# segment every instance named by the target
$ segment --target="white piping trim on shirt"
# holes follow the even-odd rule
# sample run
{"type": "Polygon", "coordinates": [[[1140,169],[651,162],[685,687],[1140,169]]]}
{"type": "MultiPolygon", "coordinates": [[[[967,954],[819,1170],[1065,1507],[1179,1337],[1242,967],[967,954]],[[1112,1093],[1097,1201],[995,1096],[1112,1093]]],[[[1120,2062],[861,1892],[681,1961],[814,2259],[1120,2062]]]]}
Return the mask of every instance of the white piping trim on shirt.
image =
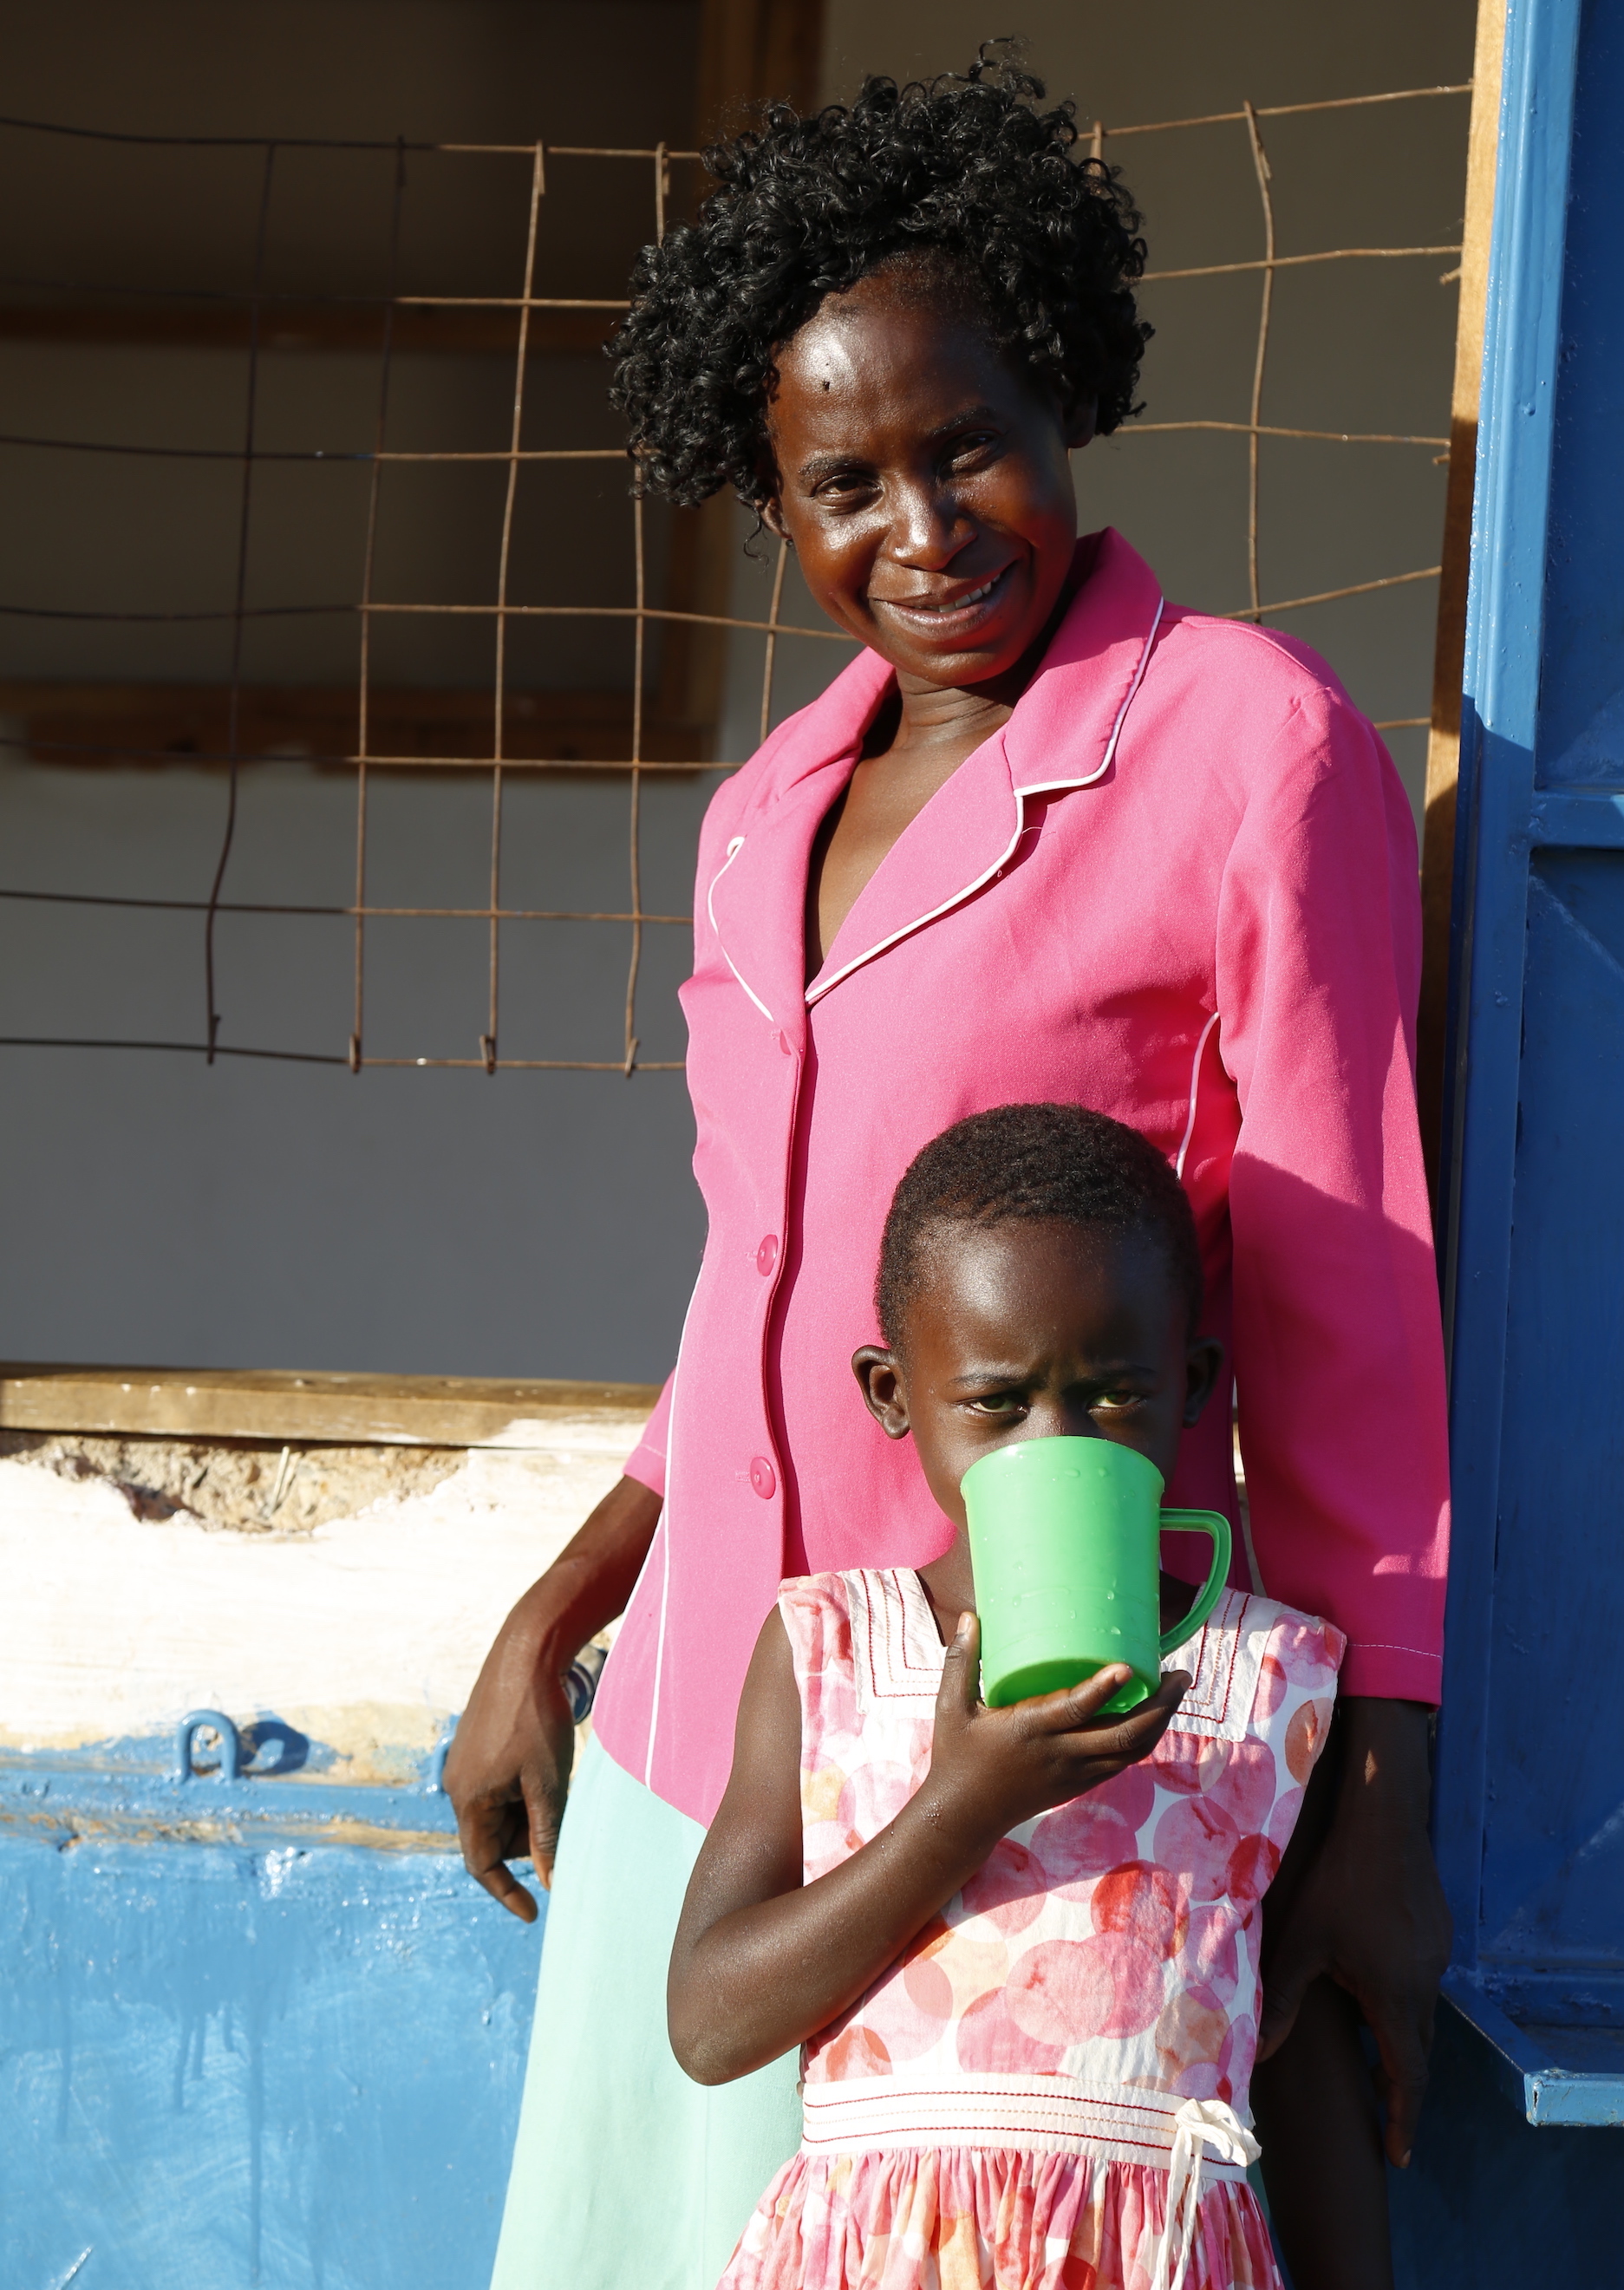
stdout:
{"type": "Polygon", "coordinates": [[[684,1317],[671,1381],[671,1404],[668,1415],[665,1483],[661,1517],[657,1532],[661,1546],[662,1579],[654,1669],[650,1695],[648,1735],[644,1778],[644,1785],[652,1789],[670,1587],[670,1552],[673,1510],[671,1502],[673,1466],[676,1453],[676,1396],[684,1349],[698,1287],[697,1280],[684,1317]]]}
{"type": "Polygon", "coordinates": [[[670,1581],[670,1520],[668,1508],[662,1514],[659,1530],[661,1544],[662,1573],[658,1635],[656,1644],[654,1672],[651,1690],[648,1737],[643,1780],[645,1787],[652,1788],[652,1769],[656,1750],[659,1701],[661,1685],[670,1581]]]}
{"type": "Polygon", "coordinates": [[[1209,1036],[1219,1021],[1220,1013],[1215,1010],[1207,1019],[1200,1033],[1192,1063],[1188,1118],[1174,1165],[1175,1174],[1182,1181],[1187,1156],[1192,1140],[1196,1117],[1201,1061],[1209,1036]]]}
{"type": "Polygon", "coordinates": [[[725,962],[748,997],[770,1023],[773,1022],[773,1014],[751,988],[732,962],[714,913],[714,891],[742,847],[745,840],[744,837],[739,836],[730,839],[724,865],[713,879],[707,894],[707,913],[725,962]]]}
{"type": "Polygon", "coordinates": [[[1164,607],[1164,598],[1160,597],[1131,684],[1115,718],[1101,762],[1089,773],[1015,789],[1018,815],[1014,835],[993,864],[938,907],[916,918],[852,959],[834,973],[807,988],[804,998],[809,1007],[858,968],[964,902],[996,877],[1012,857],[1025,830],[1024,808],[1028,796],[1087,786],[1100,779],[1111,765],[1127,711],[1142,681],[1164,607]]]}
{"type": "Polygon", "coordinates": [[[806,989],[805,999],[809,1007],[853,971],[950,910],[992,880],[1010,860],[1024,831],[1024,791],[1016,790],[1016,829],[1000,855],[980,875],[932,910],[913,919],[884,940],[864,950],[833,974],[806,989]]]}
{"type": "Polygon", "coordinates": [[[1113,725],[1101,761],[1093,771],[1081,778],[1070,778],[1029,785],[1021,789],[1022,796],[1090,785],[1104,774],[1113,761],[1125,717],[1143,680],[1165,605],[1165,597],[1159,596],[1156,611],[1143,645],[1140,660],[1113,725]]]}
{"type": "MultiPolygon", "coordinates": [[[[1220,1013],[1215,1010],[1206,1020],[1199,1035],[1192,1062],[1188,1109],[1186,1125],[1173,1167],[1176,1175],[1181,1182],[1196,1120],[1201,1064],[1209,1036],[1219,1022],[1220,1013]]],[[[1259,1596],[1266,1595],[1264,1581],[1255,1550],[1248,1503],[1241,1508],[1242,1541],[1252,1591],[1259,1596]]]]}

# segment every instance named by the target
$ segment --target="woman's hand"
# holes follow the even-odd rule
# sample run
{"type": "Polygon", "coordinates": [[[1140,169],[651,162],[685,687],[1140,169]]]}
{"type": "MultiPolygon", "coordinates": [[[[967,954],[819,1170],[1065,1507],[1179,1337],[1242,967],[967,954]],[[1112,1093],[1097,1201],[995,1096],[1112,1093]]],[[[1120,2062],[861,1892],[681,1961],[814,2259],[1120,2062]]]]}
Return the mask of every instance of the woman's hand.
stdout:
{"type": "Polygon", "coordinates": [[[1428,1709],[1419,1703],[1350,1696],[1340,1705],[1340,1762],[1329,1831],[1280,1916],[1268,1969],[1258,2057],[1267,2061],[1287,2040],[1309,1983],[1325,1974],[1353,1996],[1377,2040],[1381,2063],[1377,2081],[1387,2111],[1385,2142],[1388,2159],[1401,2168],[1408,2163],[1426,2084],[1438,1984],[1451,1952],[1451,1924],[1428,1837],[1428,1709]]]}
{"type": "Polygon", "coordinates": [[[444,1784],[456,1813],[464,1862],[470,1873],[503,1906],[525,1923],[537,1917],[535,1899],[506,1865],[510,1859],[531,1857],[541,1885],[549,1885],[574,1751],[574,1727],[564,1682],[570,1663],[582,1645],[622,1611],[653,1537],[661,1508],[660,1498],[636,1480],[621,1477],[548,1572],[523,1596],[506,1620],[484,1663],[446,1758],[444,1784]]]}
{"type": "Polygon", "coordinates": [[[994,1710],[979,1701],[979,1619],[966,1612],[948,1650],[937,1703],[931,1772],[916,1799],[945,1830],[963,1830],[979,1867],[999,1839],[1028,1820],[1106,1783],[1154,1750],[1192,1681],[1186,1672],[1169,1673],[1155,1693],[1124,1715],[1100,1716],[1101,1707],[1133,1674],[1125,1664],[1111,1664],[1077,1685],[994,1710]]]}
{"type": "Polygon", "coordinates": [[[494,1899],[525,1923],[535,1920],[535,1898],[506,1865],[510,1859],[532,1858],[540,1884],[548,1886],[573,1757],[573,1723],[563,1680],[571,1657],[559,1645],[556,1626],[554,1589],[549,1573],[530,1588],[507,1617],[486,1658],[446,1758],[444,1783],[456,1813],[465,1866],[494,1899]]]}

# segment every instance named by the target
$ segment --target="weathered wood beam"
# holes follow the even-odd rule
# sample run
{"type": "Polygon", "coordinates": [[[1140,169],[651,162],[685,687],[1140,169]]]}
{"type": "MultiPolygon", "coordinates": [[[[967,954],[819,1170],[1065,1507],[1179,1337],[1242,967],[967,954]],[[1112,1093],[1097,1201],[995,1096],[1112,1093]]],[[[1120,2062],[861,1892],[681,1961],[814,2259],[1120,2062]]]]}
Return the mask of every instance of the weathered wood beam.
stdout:
{"type": "MultiPolygon", "coordinates": [[[[748,124],[766,102],[781,99],[807,112],[818,102],[824,16],[822,0],[705,0],[701,12],[695,111],[698,140],[704,143],[748,124]]],[[[672,605],[684,611],[727,615],[738,548],[733,501],[726,493],[674,518],[668,581],[672,605]]],[[[727,631],[715,628],[673,626],[665,636],[658,706],[667,723],[702,728],[710,752],[721,711],[727,655],[727,631]]],[[[707,180],[700,175],[691,187],[693,196],[703,196],[707,180]]]]}
{"type": "MultiPolygon", "coordinates": [[[[0,340],[108,348],[247,350],[252,338],[253,315],[246,302],[164,302],[141,300],[126,302],[60,301],[0,304],[0,340]]],[[[338,352],[378,356],[383,343],[385,312],[381,303],[308,301],[266,301],[260,308],[259,340],[261,352],[338,352]]],[[[510,306],[396,305],[390,333],[392,354],[516,355],[519,312],[510,306]]],[[[532,308],[528,343],[532,356],[588,356],[600,353],[624,306],[607,308],[532,308]]]]}
{"type": "MultiPolygon", "coordinates": [[[[21,718],[29,751],[39,763],[87,765],[224,764],[230,753],[230,694],[225,685],[0,682],[0,714],[21,718]]],[[[368,760],[445,768],[489,768],[493,745],[492,691],[375,686],[369,695],[368,760]]],[[[632,698],[627,690],[509,690],[504,708],[504,764],[620,766],[630,757],[632,698]]],[[[292,759],[348,769],[356,756],[359,729],[357,688],[258,685],[243,687],[236,713],[238,760],[292,759]]],[[[703,761],[708,733],[705,724],[671,722],[658,709],[644,714],[644,759],[652,768],[697,768],[703,761]]]]}
{"type": "Polygon", "coordinates": [[[703,0],[696,125],[701,143],[739,129],[763,103],[782,99],[805,113],[818,101],[824,20],[823,0],[703,0]]]}
{"type": "Polygon", "coordinates": [[[588,1445],[595,1430],[625,1453],[658,1398],[658,1387],[622,1383],[310,1373],[0,1364],[0,1429],[200,1438],[230,1437],[381,1445],[532,1446],[552,1445],[550,1431],[563,1422],[580,1429],[577,1444],[588,1445]]]}
{"type": "Polygon", "coordinates": [[[1495,182],[1506,0],[1479,0],[1469,132],[1449,462],[1426,783],[1422,866],[1424,961],[1418,1030],[1418,1086],[1423,1148],[1436,1205],[1442,1123],[1452,892],[1462,685],[1478,411],[1495,182]]]}

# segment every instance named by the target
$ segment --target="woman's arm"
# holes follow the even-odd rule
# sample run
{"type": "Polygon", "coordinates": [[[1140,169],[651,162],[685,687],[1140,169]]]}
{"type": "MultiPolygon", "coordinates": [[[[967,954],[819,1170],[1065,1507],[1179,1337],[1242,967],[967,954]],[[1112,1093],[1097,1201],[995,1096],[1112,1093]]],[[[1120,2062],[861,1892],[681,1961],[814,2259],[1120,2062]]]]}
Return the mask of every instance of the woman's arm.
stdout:
{"type": "Polygon", "coordinates": [[[1290,2040],[1277,2055],[1255,2071],[1252,2090],[1271,2223],[1294,2290],[1392,2290],[1393,2278],[1385,2166],[1378,2109],[1360,2038],[1360,2014],[1352,1998],[1330,1978],[1320,1978],[1306,1992],[1290,2040]]]}
{"type": "Polygon", "coordinates": [[[1290,1899],[1282,1903],[1266,1976],[1259,2055],[1263,2061],[1285,2049],[1304,1998],[1325,1974],[1353,1998],[1378,2043],[1388,2159],[1401,2168],[1409,2161],[1426,2087],[1437,1988],[1451,1951],[1451,1923],[1428,1835],[1429,1710],[1418,1703],[1356,1696],[1340,1702],[1336,1733],[1322,1763],[1336,1787],[1329,1830],[1290,1899]]]}
{"type": "MultiPolygon", "coordinates": [[[[1273,2228],[1295,2290],[1393,2290],[1386,2170],[1377,2098],[1361,2042],[1359,2007],[1331,1977],[1319,1976],[1303,1988],[1289,2038],[1254,2070],[1251,2086],[1273,2228]]],[[[1267,1986],[1276,1974],[1283,1932],[1289,1935],[1301,1890],[1318,1866],[1333,1819],[1348,1719],[1339,1705],[1325,1752],[1309,1777],[1301,1812],[1279,1870],[1263,1901],[1263,1971],[1267,1986]]]]}
{"type": "Polygon", "coordinates": [[[748,2073],[815,2034],[857,2000],[984,1862],[1001,1838],[1025,1821],[1108,1781],[1155,1748],[1190,1681],[1172,1673],[1156,1694],[1123,1718],[1096,1723],[1096,1711],[1129,1674],[1114,1664],[1076,1688],[993,1711],[977,1700],[979,1633],[974,1615],[964,1615],[947,1654],[937,1706],[931,1768],[920,1789],[889,1825],[835,1870],[804,1886],[800,1795],[800,1710],[788,1636],[775,1607],[757,1640],[740,1708],[732,1775],[691,1879],[672,1956],[668,1997],[671,2047],[694,2080],[716,2085],[748,2073]]]}
{"type": "Polygon", "coordinates": [[[564,1688],[565,1672],[578,1650],[624,1609],[652,1541],[663,1503],[660,1495],[636,1478],[622,1477],[598,1505],[557,1559],[511,1610],[485,1660],[445,1761],[445,1787],[456,1812],[465,1865],[500,1903],[527,1923],[537,1916],[535,1899],[505,1864],[528,1854],[542,1885],[548,1886],[573,1756],[574,1727],[564,1688]]]}
{"type": "Polygon", "coordinates": [[[1448,1954],[1449,1924],[1428,1840],[1428,1707],[1438,1693],[1449,1489],[1441,1319],[1412,1077],[1420,923],[1413,829],[1407,801],[1373,730],[1332,688],[1303,691],[1262,765],[1227,863],[1220,910],[1218,984],[1222,1061],[1235,1080],[1244,1117],[1230,1173],[1236,1362],[1254,1550],[1268,1595],[1332,1619],[1349,1638],[1342,1671],[1340,1782],[1331,1831],[1283,1921],[1266,2003],[1262,2056],[1280,2046],[1310,1982],[1327,1973],[1355,1996],[1379,2042],[1385,2069],[1389,2159],[1407,2160],[1423,2088],[1436,1985],[1448,1954]]]}

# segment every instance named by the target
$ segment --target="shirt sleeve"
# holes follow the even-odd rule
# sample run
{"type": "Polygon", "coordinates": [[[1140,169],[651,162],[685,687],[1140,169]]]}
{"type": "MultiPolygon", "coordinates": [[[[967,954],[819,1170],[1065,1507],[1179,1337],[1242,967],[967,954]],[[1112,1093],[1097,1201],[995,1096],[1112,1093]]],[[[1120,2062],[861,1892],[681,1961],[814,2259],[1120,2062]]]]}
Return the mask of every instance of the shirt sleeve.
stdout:
{"type": "Polygon", "coordinates": [[[638,1444],[623,1465],[623,1475],[636,1480],[664,1499],[668,1429],[675,1371],[667,1378],[655,1407],[644,1429],[638,1444]]]}
{"type": "Polygon", "coordinates": [[[1236,1087],[1242,1117],[1230,1175],[1236,1385],[1254,1549],[1266,1593],[1334,1622],[1349,1640],[1340,1689],[1351,1694],[1438,1700],[1449,1516],[1447,1437],[1440,1309],[1414,1091],[1414,1027],[1420,977],[1420,922],[1415,837],[1409,804],[1378,736],[1338,691],[1322,688],[1293,704],[1273,757],[1264,760],[1226,864],[1219,911],[1220,1054],[1236,1087]]]}

